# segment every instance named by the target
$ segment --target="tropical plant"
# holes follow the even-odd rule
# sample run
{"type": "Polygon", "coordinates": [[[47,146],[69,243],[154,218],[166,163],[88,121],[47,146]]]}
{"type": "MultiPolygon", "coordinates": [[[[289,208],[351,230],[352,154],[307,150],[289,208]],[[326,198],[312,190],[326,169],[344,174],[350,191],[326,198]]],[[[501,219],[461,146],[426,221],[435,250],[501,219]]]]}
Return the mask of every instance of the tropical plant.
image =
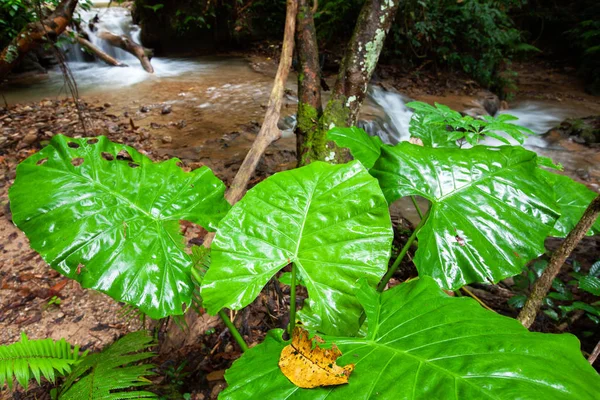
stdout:
{"type": "Polygon", "coordinates": [[[86,356],[73,370],[62,385],[58,393],[58,400],[103,399],[127,399],[156,398],[156,394],[142,390],[128,390],[132,388],[138,388],[152,383],[145,376],[155,375],[150,370],[155,366],[148,363],[139,363],[154,356],[154,353],[145,351],[144,350],[154,345],[154,339],[143,331],[128,334],[114,343],[102,352],[86,356]]]}
{"type": "MultiPolygon", "coordinates": [[[[568,273],[572,279],[566,285],[562,280],[555,278],[552,284],[552,289],[543,300],[543,313],[556,322],[566,321],[575,311],[579,311],[595,324],[600,324],[600,302],[598,298],[600,294],[600,260],[593,264],[587,274],[582,271],[581,264],[576,260],[572,261],[572,272],[568,273]],[[576,287],[588,298],[576,300],[572,290],[576,287]]],[[[543,259],[535,262],[528,268],[514,278],[515,285],[513,289],[517,294],[508,300],[508,304],[518,310],[524,306],[530,288],[548,265],[548,261],[543,259]]]]}
{"type": "MultiPolygon", "coordinates": [[[[421,138],[425,146],[403,143],[392,147],[356,128],[331,130],[329,137],[350,150],[357,160],[339,165],[316,162],[294,170],[277,173],[254,186],[231,210],[223,197],[225,187],[206,167],[186,173],[172,160],[154,163],[130,147],[112,143],[105,138],[77,139],[55,136],[48,146],[19,165],[16,180],[9,193],[14,220],[47,262],[62,273],[138,308],[153,317],[181,314],[192,302],[195,281],[201,286],[198,301],[211,314],[220,314],[243,351],[248,347],[222,308],[240,309],[252,303],[266,284],[282,270],[288,270],[280,280],[290,285],[290,343],[282,330],[271,331],[263,343],[245,353],[225,375],[230,386],[221,396],[228,399],[260,397],[337,398],[347,397],[454,398],[566,398],[593,399],[600,388],[600,379],[581,355],[574,337],[530,333],[515,321],[480,308],[472,299],[451,299],[442,289],[455,289],[472,282],[494,282],[519,274],[527,263],[544,252],[544,239],[550,235],[562,236],[572,228],[594,194],[585,187],[545,169],[556,165],[519,146],[488,147],[476,144],[484,135],[493,136],[497,128],[520,140],[524,129],[507,125],[508,118],[479,121],[463,119],[444,107],[429,108],[416,105],[421,116],[411,120],[411,133],[421,138]],[[431,204],[396,259],[391,261],[392,228],[388,208],[398,197],[421,196],[431,204]],[[192,221],[217,232],[210,251],[196,249],[190,257],[182,245],[177,221],[192,221]],[[421,278],[385,291],[394,272],[413,244],[419,243],[413,260],[421,278]],[[305,286],[308,297],[297,314],[296,286],[305,286]],[[290,372],[299,369],[310,382],[302,388],[290,372]],[[572,192],[567,196],[555,193],[562,184],[572,192]],[[323,388],[319,386],[333,381],[347,385],[323,388]],[[459,148],[462,139],[475,146],[469,149],[459,148]]],[[[86,359],[72,372],[83,381],[91,364],[86,359]]],[[[65,396],[77,387],[68,379],[65,396]]]]}
{"type": "Polygon", "coordinates": [[[78,346],[72,346],[63,339],[56,341],[49,339],[31,340],[23,333],[20,342],[5,346],[0,346],[0,387],[7,381],[9,388],[13,387],[13,375],[17,382],[26,389],[33,376],[39,385],[42,376],[55,384],[57,376],[64,377],[64,382],[59,388],[52,391],[54,398],[61,400],[78,400],[83,399],[98,400],[144,398],[156,398],[156,395],[150,392],[129,389],[134,387],[145,386],[151,383],[145,376],[152,375],[151,369],[154,365],[140,362],[154,356],[154,353],[142,351],[155,344],[153,340],[146,332],[140,331],[126,335],[101,352],[88,355],[87,351],[81,354],[78,346]]]}
{"type": "Polygon", "coordinates": [[[0,388],[6,382],[9,388],[13,388],[13,377],[23,387],[27,390],[30,379],[34,378],[39,385],[42,377],[54,383],[57,376],[63,376],[71,372],[72,367],[78,363],[87,353],[80,354],[78,346],[73,347],[63,339],[55,342],[51,339],[29,340],[26,334],[22,333],[20,342],[0,347],[0,388]]]}
{"type": "Polygon", "coordinates": [[[387,50],[393,57],[400,57],[418,64],[425,60],[433,60],[435,65],[441,65],[465,72],[484,85],[495,89],[499,89],[513,83],[500,72],[508,67],[512,59],[525,53],[540,52],[537,48],[526,43],[522,34],[515,26],[509,13],[520,9],[528,2],[520,0],[476,0],[464,1],[446,0],[442,1],[430,0],[405,1],[399,17],[390,34],[391,38],[387,50]]]}

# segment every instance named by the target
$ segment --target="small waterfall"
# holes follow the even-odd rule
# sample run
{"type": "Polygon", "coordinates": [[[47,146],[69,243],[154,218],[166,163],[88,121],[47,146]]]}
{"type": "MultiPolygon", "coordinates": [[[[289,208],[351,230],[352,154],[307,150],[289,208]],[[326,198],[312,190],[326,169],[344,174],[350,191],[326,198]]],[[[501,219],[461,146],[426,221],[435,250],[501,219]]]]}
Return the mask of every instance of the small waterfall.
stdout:
{"type": "Polygon", "coordinates": [[[398,93],[386,91],[377,86],[372,86],[369,91],[369,97],[375,103],[385,112],[385,118],[362,122],[363,129],[372,135],[377,135],[385,142],[391,144],[395,144],[401,141],[405,141],[410,138],[409,127],[413,112],[405,104],[411,100],[407,97],[398,93]]]}
{"type": "MultiPolygon", "coordinates": [[[[108,31],[118,35],[124,35],[131,38],[135,43],[140,43],[140,36],[141,30],[138,25],[133,24],[131,14],[129,10],[121,7],[111,7],[109,8],[93,8],[86,10],[79,8],[77,10],[78,17],[81,21],[80,26],[87,35],[91,43],[118,60],[132,66],[136,65],[138,61],[135,56],[119,48],[112,46],[105,41],[97,37],[96,31],[108,31]],[[93,22],[97,19],[96,23],[93,22]]],[[[66,45],[67,61],[72,62],[85,62],[87,59],[83,49],[77,44],[70,44],[66,45]]]]}

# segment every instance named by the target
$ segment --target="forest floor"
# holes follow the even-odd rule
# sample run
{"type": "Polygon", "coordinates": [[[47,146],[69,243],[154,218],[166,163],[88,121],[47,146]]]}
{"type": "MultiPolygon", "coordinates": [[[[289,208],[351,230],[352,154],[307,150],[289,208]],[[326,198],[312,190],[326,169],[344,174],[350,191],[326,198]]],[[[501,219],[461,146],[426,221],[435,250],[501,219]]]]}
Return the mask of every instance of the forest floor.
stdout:
{"type": "MultiPolygon", "coordinates": [[[[84,98],[78,109],[72,100],[48,100],[0,108],[0,345],[17,341],[21,332],[26,332],[30,338],[63,338],[86,349],[99,350],[125,333],[141,329],[143,321],[127,308],[103,294],[82,288],[77,282],[63,278],[49,267],[29,246],[27,239],[12,223],[7,192],[15,177],[15,170],[18,163],[44,146],[53,135],[61,133],[72,137],[106,135],[112,140],[134,146],[155,161],[175,156],[182,159],[185,168],[193,169],[203,165],[211,167],[217,176],[229,184],[259,129],[258,122],[248,121],[235,130],[210,137],[203,142],[205,157],[199,159],[177,143],[177,131],[195,129],[182,119],[177,110],[165,109],[163,104],[145,106],[140,103],[126,107],[100,102],[89,102],[84,98]],[[85,131],[80,122],[85,120],[85,131]]],[[[169,400],[177,390],[193,393],[191,399],[214,399],[225,386],[223,372],[241,354],[218,319],[208,319],[206,326],[206,334],[200,338],[189,360],[158,358],[161,375],[155,380],[169,400]],[[173,372],[185,361],[184,373],[173,372]]],[[[571,73],[531,64],[517,65],[520,70],[520,99],[541,99],[557,103],[567,101],[574,107],[583,108],[582,113],[600,114],[600,98],[585,94],[580,83],[571,73]]],[[[446,104],[460,108],[482,88],[465,78],[427,72],[401,74],[393,68],[381,67],[377,77],[383,85],[394,88],[414,98],[447,98],[446,104]]],[[[240,313],[236,320],[250,344],[259,342],[268,329],[286,326],[287,307],[286,287],[272,282],[255,303],[240,313]]],[[[577,314],[567,321],[555,322],[543,315],[537,320],[536,330],[551,332],[573,332],[582,339],[585,351],[589,352],[600,338],[600,331],[583,315],[577,314]]],[[[295,146],[293,136],[273,144],[260,164],[251,185],[278,171],[295,167],[295,146]]],[[[510,279],[499,285],[471,285],[470,291],[501,314],[515,316],[517,312],[507,301],[518,292],[512,289],[514,282],[510,279]]],[[[577,260],[584,271],[600,258],[600,237],[585,239],[570,261],[577,260]]],[[[35,387],[28,392],[0,393],[0,399],[47,399],[48,384],[40,388],[35,387]]],[[[187,223],[183,229],[189,245],[201,243],[205,230],[187,223]]],[[[575,151],[586,151],[600,166],[600,151],[571,143],[575,151]]],[[[267,74],[275,65],[271,60],[254,60],[256,68],[267,74]]],[[[397,275],[396,283],[415,274],[414,269],[406,263],[397,275]]],[[[600,178],[595,169],[583,182],[596,187],[600,178]]],[[[395,246],[400,247],[404,238],[402,229],[398,226],[395,246]]],[[[560,241],[548,240],[548,249],[554,249],[560,241]]],[[[570,279],[566,272],[560,276],[565,282],[570,279]]],[[[396,226],[402,217],[394,215],[396,226]]],[[[575,297],[584,296],[574,288],[575,297]]]]}

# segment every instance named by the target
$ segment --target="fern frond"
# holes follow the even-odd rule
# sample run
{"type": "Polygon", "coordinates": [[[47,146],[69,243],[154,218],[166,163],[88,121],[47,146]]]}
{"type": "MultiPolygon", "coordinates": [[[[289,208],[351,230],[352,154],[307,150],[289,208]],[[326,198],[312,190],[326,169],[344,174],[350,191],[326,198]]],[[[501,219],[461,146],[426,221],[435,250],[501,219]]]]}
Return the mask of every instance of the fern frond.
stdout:
{"type": "Polygon", "coordinates": [[[101,352],[89,355],[73,369],[60,390],[59,400],[79,400],[83,399],[106,400],[153,398],[158,397],[151,392],[138,390],[132,391],[123,390],[147,385],[152,383],[143,376],[155,375],[150,369],[155,365],[149,364],[133,365],[143,360],[153,357],[155,353],[149,352],[140,352],[155,344],[153,338],[143,331],[128,334],[101,352]]]}
{"type": "Polygon", "coordinates": [[[13,389],[13,377],[23,388],[28,389],[29,381],[34,377],[39,385],[42,376],[53,383],[56,377],[68,374],[71,370],[71,366],[77,363],[87,352],[82,355],[79,354],[79,346],[74,347],[63,339],[56,341],[51,339],[29,340],[25,333],[21,333],[21,341],[8,345],[0,346],[0,388],[4,386],[5,381],[8,385],[9,389],[13,389]]]}

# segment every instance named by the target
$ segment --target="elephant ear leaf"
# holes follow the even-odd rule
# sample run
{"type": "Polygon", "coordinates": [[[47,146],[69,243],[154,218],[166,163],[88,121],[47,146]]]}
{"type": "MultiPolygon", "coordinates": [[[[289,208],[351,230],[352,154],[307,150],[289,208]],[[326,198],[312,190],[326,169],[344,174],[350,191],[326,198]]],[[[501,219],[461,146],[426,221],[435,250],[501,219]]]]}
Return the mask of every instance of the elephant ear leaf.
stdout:
{"type": "Polygon", "coordinates": [[[290,343],[283,340],[281,330],[270,331],[264,342],[252,348],[233,364],[225,376],[229,386],[220,394],[222,398],[230,400],[253,398],[289,398],[341,400],[354,399],[460,399],[535,400],[544,398],[595,400],[600,389],[600,377],[581,355],[578,339],[568,334],[555,335],[529,332],[516,320],[487,311],[470,298],[453,298],[445,294],[431,278],[425,277],[402,284],[380,294],[367,285],[362,285],[357,294],[366,311],[368,326],[367,338],[323,336],[323,347],[336,345],[342,355],[336,362],[341,366],[355,365],[347,385],[303,389],[291,382],[278,368],[278,361],[283,348],[290,343]]]}
{"type": "Polygon", "coordinates": [[[347,164],[337,165],[315,162],[305,167],[275,174],[254,187],[238,202],[221,222],[211,248],[211,266],[204,278],[201,291],[204,306],[210,314],[215,314],[222,308],[241,309],[256,299],[262,289],[279,270],[293,263],[309,296],[302,311],[303,321],[323,332],[333,334],[352,334],[357,331],[361,308],[354,295],[357,280],[364,276],[373,287],[386,271],[393,233],[387,204],[377,182],[357,160],[347,164]]]}
{"type": "Polygon", "coordinates": [[[383,147],[381,156],[370,171],[379,181],[385,196],[390,203],[401,197],[418,194],[432,202],[426,221],[418,233],[418,249],[413,260],[421,275],[431,276],[445,289],[455,289],[472,282],[495,282],[521,272],[526,263],[544,252],[544,240],[548,236],[560,214],[552,188],[543,177],[536,161],[537,154],[519,147],[489,147],[479,146],[469,149],[437,149],[402,143],[394,147],[383,147]]]}
{"type": "Polygon", "coordinates": [[[380,148],[384,145],[381,139],[377,136],[371,136],[362,129],[355,127],[335,127],[327,132],[327,138],[333,141],[340,147],[348,148],[354,158],[362,163],[365,168],[370,169],[374,164],[380,155],[380,148]]]}
{"type": "MultiPolygon", "coordinates": [[[[556,196],[556,200],[560,208],[561,216],[556,223],[550,235],[556,237],[565,237],[575,226],[582,216],[588,206],[598,194],[588,188],[584,185],[575,181],[569,177],[544,170],[541,173],[552,187],[556,196]]],[[[588,235],[595,235],[600,233],[600,219],[597,220],[588,233],[588,235]]]]}
{"type": "Polygon", "coordinates": [[[131,304],[153,318],[183,313],[182,304],[189,305],[193,287],[190,272],[192,260],[184,250],[183,238],[179,231],[179,220],[189,220],[213,231],[230,206],[224,198],[225,186],[206,166],[186,174],[177,164],[177,159],[155,163],[131,147],[111,142],[105,137],[76,139],[58,135],[51,140],[49,145],[20,164],[17,169],[16,180],[9,192],[13,221],[29,238],[31,245],[52,267],[68,277],[79,281],[83,287],[99,290],[118,300],[131,304]]]}

